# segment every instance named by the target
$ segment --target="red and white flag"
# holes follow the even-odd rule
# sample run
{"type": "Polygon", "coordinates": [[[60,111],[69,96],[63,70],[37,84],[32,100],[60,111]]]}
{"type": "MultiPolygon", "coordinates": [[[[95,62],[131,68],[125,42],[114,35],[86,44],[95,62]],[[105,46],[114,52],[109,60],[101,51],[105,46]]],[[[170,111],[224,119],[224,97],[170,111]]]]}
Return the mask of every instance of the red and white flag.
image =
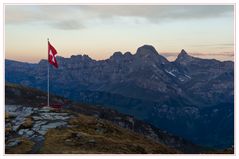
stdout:
{"type": "Polygon", "coordinates": [[[57,68],[58,68],[58,64],[56,58],[57,51],[56,50],[50,43],[48,40],[48,62],[53,65],[57,68]]]}

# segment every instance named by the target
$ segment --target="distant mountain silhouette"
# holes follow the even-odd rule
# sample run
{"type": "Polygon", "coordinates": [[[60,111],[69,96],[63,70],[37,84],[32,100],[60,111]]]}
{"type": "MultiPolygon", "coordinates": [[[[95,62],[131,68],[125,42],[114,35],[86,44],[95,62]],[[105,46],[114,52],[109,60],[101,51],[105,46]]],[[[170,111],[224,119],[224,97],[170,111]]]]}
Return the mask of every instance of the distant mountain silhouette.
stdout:
{"type": "MultiPolygon", "coordinates": [[[[234,119],[234,63],[230,61],[226,61],[222,62],[214,59],[202,59],[191,56],[183,49],[175,61],[171,62],[157,52],[153,46],[149,45],[145,45],[137,49],[136,54],[116,52],[109,59],[97,61],[92,59],[86,55],[81,55],[71,56],[70,58],[58,57],[59,69],[50,68],[51,78],[51,92],[69,98],[73,100],[91,104],[97,104],[116,109],[121,112],[133,115],[137,118],[143,120],[168,131],[184,137],[200,144],[218,147],[227,147],[233,145],[234,119]]],[[[46,91],[47,85],[47,60],[42,60],[37,64],[31,64],[15,61],[5,60],[6,67],[6,81],[33,87],[46,91]]]]}

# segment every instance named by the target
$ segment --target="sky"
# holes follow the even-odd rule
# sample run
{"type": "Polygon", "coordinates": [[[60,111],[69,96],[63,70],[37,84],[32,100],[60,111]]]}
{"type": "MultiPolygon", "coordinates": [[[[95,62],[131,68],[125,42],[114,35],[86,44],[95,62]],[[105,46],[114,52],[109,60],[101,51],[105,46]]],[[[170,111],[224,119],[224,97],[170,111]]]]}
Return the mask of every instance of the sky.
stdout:
{"type": "Polygon", "coordinates": [[[191,55],[202,58],[217,59],[222,61],[234,59],[234,5],[5,5],[5,55],[6,59],[35,63],[47,58],[47,37],[56,49],[59,56],[68,57],[72,55],[85,54],[89,55],[93,59],[100,60],[109,58],[114,52],[119,51],[123,53],[129,51],[134,55],[138,47],[146,44],[154,46],[159,53],[167,58],[171,61],[175,59],[182,49],[183,49],[191,55]]]}

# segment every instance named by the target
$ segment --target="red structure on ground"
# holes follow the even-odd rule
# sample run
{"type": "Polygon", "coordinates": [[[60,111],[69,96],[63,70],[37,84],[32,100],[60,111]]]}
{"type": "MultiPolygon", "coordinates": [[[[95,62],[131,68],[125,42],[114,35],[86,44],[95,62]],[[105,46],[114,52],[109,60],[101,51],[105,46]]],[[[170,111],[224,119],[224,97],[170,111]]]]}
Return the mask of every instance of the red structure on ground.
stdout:
{"type": "Polygon", "coordinates": [[[63,107],[63,105],[61,104],[52,104],[49,106],[55,109],[62,109],[63,107]]]}

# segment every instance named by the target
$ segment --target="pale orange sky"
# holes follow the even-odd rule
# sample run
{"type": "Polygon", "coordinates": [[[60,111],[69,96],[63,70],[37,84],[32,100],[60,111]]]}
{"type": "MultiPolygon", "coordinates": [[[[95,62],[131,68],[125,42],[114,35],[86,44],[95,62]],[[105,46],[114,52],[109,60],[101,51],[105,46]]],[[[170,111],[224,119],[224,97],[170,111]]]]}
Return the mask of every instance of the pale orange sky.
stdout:
{"type": "Polygon", "coordinates": [[[175,5],[169,6],[166,5],[142,6],[82,6],[73,5],[69,6],[54,6],[40,5],[36,6],[26,5],[6,5],[5,10],[5,52],[6,58],[16,60],[30,62],[37,62],[47,58],[47,37],[57,50],[59,56],[67,57],[78,54],[87,54],[92,58],[97,60],[109,58],[114,52],[119,51],[124,52],[129,51],[134,54],[139,46],[146,44],[153,45],[160,54],[162,54],[172,61],[183,48],[191,55],[203,58],[215,58],[221,60],[233,60],[234,44],[234,10],[233,6],[224,5],[216,6],[212,5],[208,6],[175,5]]]}

